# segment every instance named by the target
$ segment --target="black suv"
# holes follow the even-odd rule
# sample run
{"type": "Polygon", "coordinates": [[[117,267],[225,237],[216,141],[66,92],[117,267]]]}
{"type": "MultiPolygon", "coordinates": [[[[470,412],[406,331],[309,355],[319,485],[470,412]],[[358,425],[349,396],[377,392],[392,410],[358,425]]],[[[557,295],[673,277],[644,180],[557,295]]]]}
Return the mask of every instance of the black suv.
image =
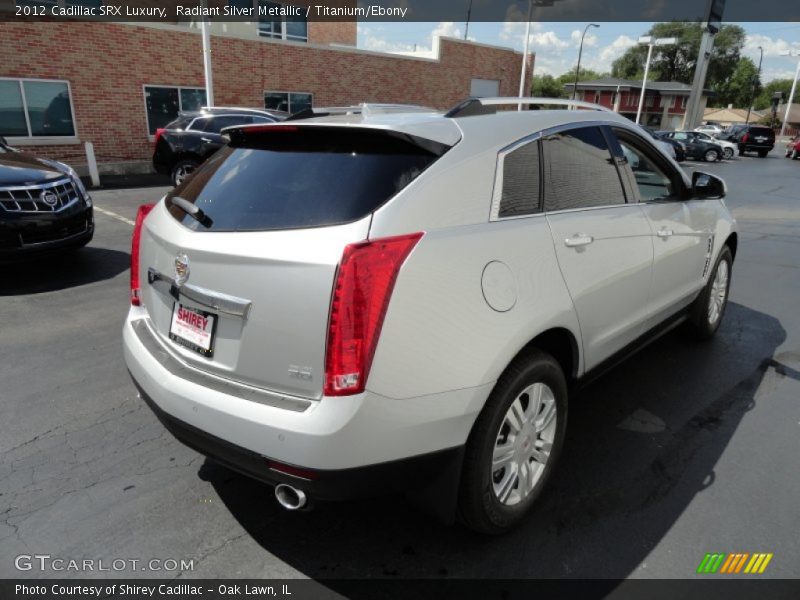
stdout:
{"type": "Polygon", "coordinates": [[[198,111],[180,113],[179,117],[165,127],[156,130],[153,160],[153,166],[157,172],[169,175],[173,185],[177,186],[203,162],[227,142],[219,132],[226,127],[261,123],[265,124],[277,122],[289,116],[287,112],[240,108],[204,108],[198,111]]]}
{"type": "Polygon", "coordinates": [[[92,202],[79,178],[69,166],[59,162],[35,157],[11,148],[0,136],[0,263],[9,263],[24,257],[30,257],[83,247],[92,239],[94,228],[92,202]]]}
{"type": "Polygon", "coordinates": [[[741,157],[745,152],[752,151],[756,151],[759,157],[764,158],[774,148],[775,142],[775,134],[771,127],[755,125],[748,125],[737,131],[733,140],[738,146],[738,153],[741,157]]]}

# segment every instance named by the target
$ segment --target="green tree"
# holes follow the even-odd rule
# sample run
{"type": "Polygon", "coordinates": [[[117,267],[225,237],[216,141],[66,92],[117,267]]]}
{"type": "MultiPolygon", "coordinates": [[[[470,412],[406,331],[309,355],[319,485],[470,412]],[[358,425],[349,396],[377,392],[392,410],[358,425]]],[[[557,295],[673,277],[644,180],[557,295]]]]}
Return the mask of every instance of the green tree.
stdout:
{"type": "Polygon", "coordinates": [[[758,71],[754,62],[749,57],[742,57],[738,62],[730,78],[718,85],[717,90],[717,96],[709,100],[709,106],[724,107],[732,103],[735,107],[746,108],[750,104],[754,86],[756,96],[761,90],[761,85],[758,76],[758,71]]]}
{"type": "Polygon", "coordinates": [[[754,105],[755,110],[763,110],[771,108],[771,99],[774,93],[779,92],[784,92],[784,102],[787,102],[788,100],[792,85],[792,79],[775,79],[766,84],[756,98],[754,105]]]}
{"type": "MultiPolygon", "coordinates": [[[[654,47],[648,76],[648,80],[673,81],[691,84],[693,79],[703,31],[701,23],[677,22],[654,24],[645,34],[658,38],[671,37],[677,38],[677,44],[654,47]]],[[[745,31],[739,25],[723,25],[714,40],[714,45],[706,79],[706,87],[716,92],[730,79],[738,65],[745,39],[745,31]]],[[[643,75],[648,49],[646,45],[638,45],[629,49],[612,64],[612,76],[630,79],[640,79],[643,75]]]]}
{"type": "Polygon", "coordinates": [[[534,75],[532,83],[531,89],[533,97],[560,98],[566,97],[567,93],[562,83],[550,75],[534,75]]]}

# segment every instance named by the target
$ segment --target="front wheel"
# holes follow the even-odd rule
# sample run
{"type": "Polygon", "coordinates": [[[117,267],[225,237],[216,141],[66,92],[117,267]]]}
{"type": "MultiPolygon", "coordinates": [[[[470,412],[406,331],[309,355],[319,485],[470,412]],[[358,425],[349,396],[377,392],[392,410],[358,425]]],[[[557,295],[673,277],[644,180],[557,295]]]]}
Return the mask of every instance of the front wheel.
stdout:
{"type": "Polygon", "coordinates": [[[711,150],[707,150],[704,155],[704,160],[707,162],[715,162],[719,159],[719,155],[717,151],[712,149],[711,150]]]}
{"type": "Polygon", "coordinates": [[[459,515],[464,524],[479,533],[498,534],[510,530],[522,520],[540,494],[554,467],[562,446],[566,430],[567,406],[567,386],[563,370],[550,355],[536,349],[515,359],[501,376],[476,422],[467,442],[459,498],[459,515]]]}
{"type": "Polygon", "coordinates": [[[734,153],[733,149],[728,147],[723,149],[723,158],[727,160],[733,159],[734,153]]]}
{"type": "Polygon", "coordinates": [[[689,324],[694,337],[699,340],[706,340],[713,337],[720,325],[727,303],[731,278],[731,271],[733,259],[732,254],[728,246],[724,246],[717,260],[706,285],[690,307],[689,316],[689,324]]]}

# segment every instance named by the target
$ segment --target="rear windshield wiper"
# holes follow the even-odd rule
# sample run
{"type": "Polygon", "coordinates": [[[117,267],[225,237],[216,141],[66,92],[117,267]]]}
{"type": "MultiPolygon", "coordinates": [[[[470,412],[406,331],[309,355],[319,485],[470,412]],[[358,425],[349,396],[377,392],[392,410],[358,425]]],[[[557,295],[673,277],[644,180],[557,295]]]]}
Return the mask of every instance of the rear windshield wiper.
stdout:
{"type": "Polygon", "coordinates": [[[178,206],[191,217],[195,219],[205,227],[210,228],[213,224],[213,220],[209,217],[198,207],[194,204],[183,198],[178,196],[172,196],[171,201],[172,205],[178,206]]]}

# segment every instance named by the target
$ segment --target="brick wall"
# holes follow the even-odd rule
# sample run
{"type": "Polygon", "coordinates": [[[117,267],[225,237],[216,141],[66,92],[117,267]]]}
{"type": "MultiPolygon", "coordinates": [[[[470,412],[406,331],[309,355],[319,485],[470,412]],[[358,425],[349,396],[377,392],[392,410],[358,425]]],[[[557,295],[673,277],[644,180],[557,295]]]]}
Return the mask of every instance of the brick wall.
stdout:
{"type": "MultiPolygon", "coordinates": [[[[153,143],[148,139],[143,84],[204,87],[200,34],[183,29],[77,22],[63,23],[6,23],[0,41],[0,55],[14,59],[0,61],[0,76],[61,79],[70,81],[79,145],[25,146],[26,151],[80,165],[85,163],[82,141],[93,141],[98,163],[150,161],[153,143]]],[[[510,50],[447,39],[441,40],[440,61],[413,59],[296,43],[249,40],[213,35],[212,46],[215,98],[217,105],[262,107],[264,90],[313,92],[315,105],[348,105],[364,101],[419,104],[446,109],[469,95],[471,78],[499,79],[501,96],[517,94],[520,55],[510,50]]],[[[336,23],[317,23],[314,28],[330,27],[332,39],[356,24],[336,23]]]]}

